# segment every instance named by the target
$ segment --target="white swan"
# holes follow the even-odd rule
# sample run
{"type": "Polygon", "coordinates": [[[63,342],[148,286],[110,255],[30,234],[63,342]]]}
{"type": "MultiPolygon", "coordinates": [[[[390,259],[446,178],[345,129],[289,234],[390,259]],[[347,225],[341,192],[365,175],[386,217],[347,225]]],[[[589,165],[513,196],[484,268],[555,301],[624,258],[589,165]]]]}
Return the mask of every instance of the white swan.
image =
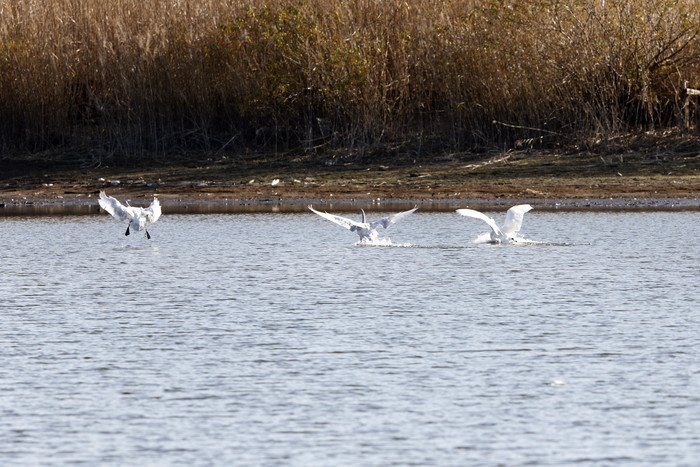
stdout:
{"type": "Polygon", "coordinates": [[[480,212],[469,209],[458,209],[456,212],[461,215],[474,218],[479,219],[487,223],[491,229],[490,237],[492,242],[501,243],[508,243],[514,240],[515,234],[520,231],[522,225],[524,214],[533,209],[528,203],[511,207],[507,212],[505,222],[500,229],[494,219],[480,212]]]}
{"type": "Polygon", "coordinates": [[[145,208],[129,206],[128,201],[126,206],[123,205],[116,199],[107,195],[102,191],[100,191],[99,205],[116,219],[120,221],[128,220],[129,223],[125,233],[126,236],[130,235],[130,228],[139,231],[144,230],[146,238],[150,239],[151,237],[146,228],[147,223],[153,223],[157,221],[161,215],[161,209],[159,201],[155,198],[149,207],[145,208]]]}
{"type": "Polygon", "coordinates": [[[310,204],[308,208],[313,212],[324,218],[358,234],[361,240],[373,242],[380,238],[376,229],[380,226],[387,228],[394,223],[403,217],[416,211],[418,208],[417,206],[410,210],[402,212],[371,222],[367,222],[365,213],[363,209],[359,209],[358,212],[361,216],[361,221],[359,222],[343,217],[315,210],[310,204]]]}

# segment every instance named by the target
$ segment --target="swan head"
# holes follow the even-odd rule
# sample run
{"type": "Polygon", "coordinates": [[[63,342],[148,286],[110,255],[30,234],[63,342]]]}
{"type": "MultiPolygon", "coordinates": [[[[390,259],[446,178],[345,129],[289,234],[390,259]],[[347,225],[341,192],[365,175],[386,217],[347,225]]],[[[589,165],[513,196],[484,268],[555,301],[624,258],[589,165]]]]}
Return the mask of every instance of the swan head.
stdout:
{"type": "Polygon", "coordinates": [[[501,240],[503,244],[515,244],[519,243],[519,239],[518,239],[517,235],[511,235],[513,236],[505,235],[504,236],[502,240],[501,240]]]}

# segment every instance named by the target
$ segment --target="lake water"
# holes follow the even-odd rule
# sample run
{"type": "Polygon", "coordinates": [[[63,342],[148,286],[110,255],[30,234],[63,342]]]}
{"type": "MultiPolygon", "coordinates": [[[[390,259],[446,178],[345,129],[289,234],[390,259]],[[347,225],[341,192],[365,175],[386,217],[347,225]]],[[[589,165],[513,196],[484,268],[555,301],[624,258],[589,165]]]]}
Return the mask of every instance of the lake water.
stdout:
{"type": "MultiPolygon", "coordinates": [[[[700,212],[529,212],[521,234],[542,244],[512,245],[475,244],[474,239],[486,230],[485,224],[447,212],[418,212],[380,233],[392,237],[393,247],[357,246],[355,235],[310,213],[168,215],[166,205],[162,219],[149,230],[153,238],[123,235],[126,226],[103,215],[0,217],[0,318],[0,465],[83,465],[497,466],[552,465],[696,466],[700,464],[700,239],[700,212]]],[[[503,212],[490,213],[501,223],[503,212]]]]}

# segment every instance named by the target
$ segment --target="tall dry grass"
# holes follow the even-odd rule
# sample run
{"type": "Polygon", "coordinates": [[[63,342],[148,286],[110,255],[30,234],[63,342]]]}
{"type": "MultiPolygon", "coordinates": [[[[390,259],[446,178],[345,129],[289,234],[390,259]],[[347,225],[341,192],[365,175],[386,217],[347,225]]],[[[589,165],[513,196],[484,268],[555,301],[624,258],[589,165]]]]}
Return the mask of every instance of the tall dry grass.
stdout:
{"type": "Polygon", "coordinates": [[[538,0],[531,2],[496,0],[456,0],[449,2],[418,0],[277,1],[195,0],[0,0],[0,153],[63,148],[100,156],[161,154],[198,149],[287,151],[296,148],[371,147],[404,143],[419,151],[449,150],[511,144],[522,139],[550,144],[596,135],[607,136],[637,128],[656,128],[676,125],[680,109],[678,90],[683,79],[700,88],[700,3],[696,0],[538,0]]]}

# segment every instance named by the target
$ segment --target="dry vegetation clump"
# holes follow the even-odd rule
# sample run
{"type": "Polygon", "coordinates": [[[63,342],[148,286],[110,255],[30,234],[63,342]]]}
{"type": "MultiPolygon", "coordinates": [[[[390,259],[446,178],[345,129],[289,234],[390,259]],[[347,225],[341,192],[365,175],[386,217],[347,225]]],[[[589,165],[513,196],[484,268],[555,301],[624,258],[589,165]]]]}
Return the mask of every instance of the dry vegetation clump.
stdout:
{"type": "Polygon", "coordinates": [[[266,151],[361,149],[403,145],[417,152],[449,151],[498,146],[560,144],[594,136],[605,138],[624,132],[677,126],[682,111],[679,90],[682,80],[700,88],[700,5],[697,0],[539,0],[531,2],[500,0],[455,0],[447,3],[422,0],[275,1],[197,0],[3,0],[0,11],[0,154],[65,149],[98,157],[163,154],[189,150],[266,151]]]}

